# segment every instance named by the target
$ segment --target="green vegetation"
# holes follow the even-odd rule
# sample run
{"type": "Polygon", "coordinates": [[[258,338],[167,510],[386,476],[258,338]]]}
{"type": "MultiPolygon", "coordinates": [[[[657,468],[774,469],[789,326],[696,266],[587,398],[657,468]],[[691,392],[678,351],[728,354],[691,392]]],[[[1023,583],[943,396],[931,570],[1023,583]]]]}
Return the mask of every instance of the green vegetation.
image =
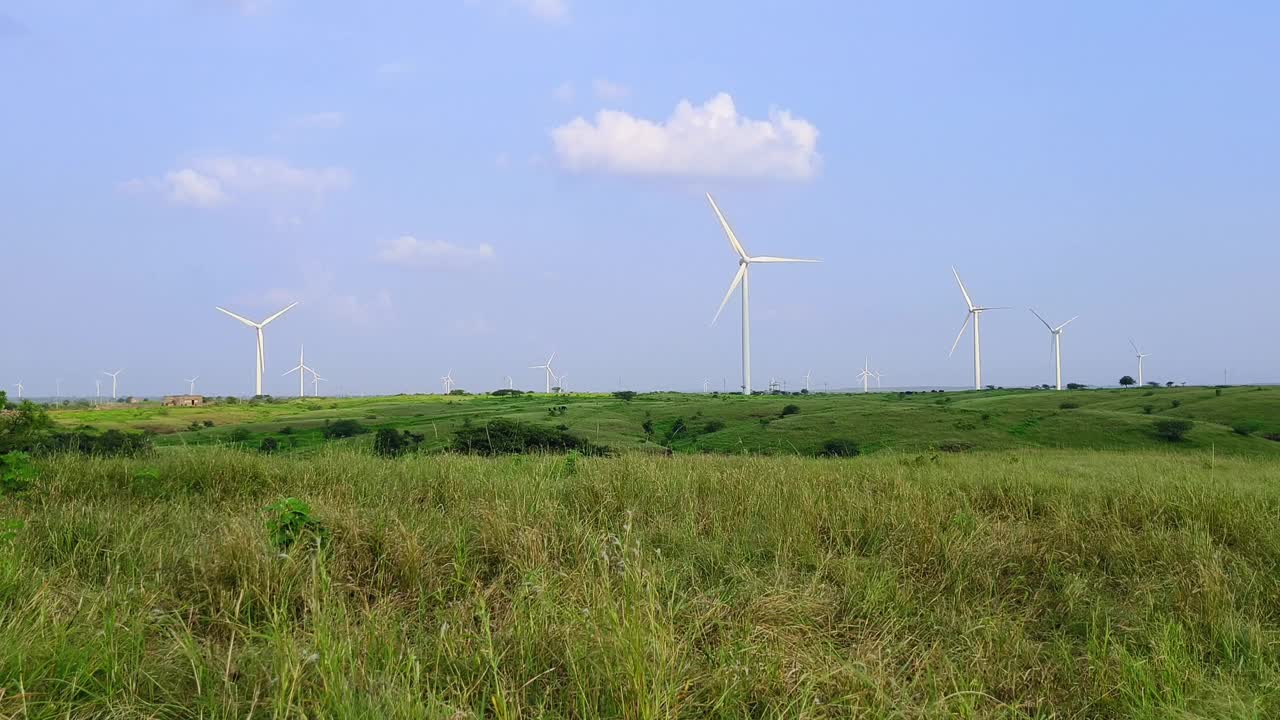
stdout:
{"type": "Polygon", "coordinates": [[[966,454],[883,452],[847,460],[708,456],[412,456],[389,461],[338,443],[305,456],[211,447],[169,448],[144,459],[62,454],[32,459],[36,474],[23,494],[0,496],[0,717],[774,718],[1164,718],[1280,716],[1280,625],[1274,607],[1280,588],[1280,459],[1177,451],[1131,453],[1025,450],[966,454]]]}

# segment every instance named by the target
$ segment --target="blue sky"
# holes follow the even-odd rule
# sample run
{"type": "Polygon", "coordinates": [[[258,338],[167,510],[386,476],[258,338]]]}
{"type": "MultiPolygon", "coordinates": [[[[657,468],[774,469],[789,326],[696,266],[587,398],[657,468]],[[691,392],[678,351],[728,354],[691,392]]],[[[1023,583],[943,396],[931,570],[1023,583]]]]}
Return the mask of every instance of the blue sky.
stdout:
{"type": "Polygon", "coordinates": [[[4,310],[0,383],[25,382],[28,395],[92,392],[95,372],[123,366],[122,394],[179,392],[193,373],[206,395],[252,392],[253,334],[212,307],[263,318],[294,299],[302,304],[267,329],[267,392],[287,395],[300,342],[335,393],[435,392],[446,369],[468,390],[541,386],[537,364],[553,350],[573,389],[700,389],[703,378],[739,385],[738,303],[708,324],[736,268],[733,254],[701,194],[711,190],[750,253],[823,258],[823,265],[762,267],[752,273],[753,375],[758,388],[772,376],[848,387],[868,353],[891,385],[966,385],[973,375],[967,346],[946,357],[965,310],[948,268],[956,264],[978,303],[1018,308],[983,317],[984,380],[1006,386],[1052,381],[1048,333],[1025,308],[1032,305],[1055,322],[1082,315],[1064,334],[1064,379],[1101,385],[1135,369],[1128,337],[1148,351],[1147,379],[1199,382],[1280,382],[1280,341],[1273,331],[1280,261],[1279,7],[1271,3],[768,3],[558,0],[451,0],[353,5],[295,0],[164,0],[99,3],[14,0],[0,9],[0,128],[4,310]]]}

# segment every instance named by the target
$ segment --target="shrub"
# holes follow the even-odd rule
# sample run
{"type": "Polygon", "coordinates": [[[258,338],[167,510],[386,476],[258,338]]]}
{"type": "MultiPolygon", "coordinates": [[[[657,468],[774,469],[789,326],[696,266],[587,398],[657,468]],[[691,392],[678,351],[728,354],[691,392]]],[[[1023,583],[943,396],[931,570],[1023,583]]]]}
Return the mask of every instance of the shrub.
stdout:
{"type": "Polygon", "coordinates": [[[411,432],[406,430],[402,432],[392,428],[379,428],[376,433],[373,446],[374,451],[377,455],[385,457],[397,457],[416,448],[424,439],[424,435],[411,432]]]}
{"type": "Polygon", "coordinates": [[[1188,432],[1192,429],[1193,423],[1187,420],[1173,419],[1158,420],[1154,423],[1155,431],[1158,436],[1173,442],[1179,442],[1183,440],[1188,432]]]}
{"type": "Polygon", "coordinates": [[[1080,407],[1079,403],[1072,401],[1064,401],[1059,404],[1059,408],[1063,410],[1077,409],[1080,407]]]}
{"type": "Polygon", "coordinates": [[[194,420],[187,426],[187,430],[193,432],[198,431],[203,427],[200,423],[194,420]]]}
{"type": "Polygon", "coordinates": [[[265,454],[275,453],[279,448],[279,443],[274,437],[266,436],[262,440],[259,446],[258,451],[265,454]]]}
{"type": "Polygon", "coordinates": [[[1215,388],[1215,396],[1219,396],[1219,398],[1222,394],[1222,388],[1215,388]]]}
{"type": "Polygon", "coordinates": [[[726,425],[724,421],[717,419],[711,419],[706,422],[703,428],[703,433],[708,434],[717,432],[725,428],[726,425]]]}
{"type": "Polygon", "coordinates": [[[524,394],[524,391],[510,388],[503,388],[489,393],[493,396],[509,396],[516,397],[524,394]]]}
{"type": "Polygon", "coordinates": [[[787,404],[782,410],[779,417],[786,417],[790,415],[798,414],[800,411],[800,406],[793,404],[787,404]]]}
{"type": "Polygon", "coordinates": [[[12,452],[0,456],[0,496],[21,493],[29,489],[32,479],[36,477],[36,472],[30,464],[29,457],[25,452],[12,452]]]}
{"type": "Polygon", "coordinates": [[[651,419],[645,419],[642,424],[642,428],[646,436],[652,436],[654,432],[654,427],[653,423],[651,419]]]}
{"type": "Polygon", "coordinates": [[[1170,404],[1172,408],[1179,408],[1182,404],[1182,400],[1178,399],[1173,399],[1170,404]]]}
{"type": "Polygon", "coordinates": [[[1262,422],[1255,420],[1247,420],[1234,422],[1231,427],[1233,432],[1239,435],[1248,436],[1262,429],[1262,422]]]}
{"type": "Polygon", "coordinates": [[[1068,390],[1078,390],[1085,389],[1088,387],[1086,384],[1070,382],[1065,385],[1068,390]]]}
{"type": "Polygon", "coordinates": [[[634,399],[638,394],[634,391],[626,390],[624,391],[617,391],[612,393],[612,397],[628,402],[634,399]]]}
{"type": "Polygon", "coordinates": [[[822,457],[852,457],[860,454],[860,450],[856,442],[848,439],[829,439],[824,442],[817,454],[822,457]]]}
{"type": "Polygon", "coordinates": [[[341,419],[326,425],[323,431],[323,435],[326,439],[343,438],[347,438],[362,434],[369,430],[355,419],[341,419]]]}
{"type": "Polygon", "coordinates": [[[301,539],[312,539],[318,544],[326,540],[329,532],[319,521],[312,516],[310,507],[304,502],[296,498],[290,497],[281,500],[263,509],[269,514],[266,524],[272,545],[283,551],[287,550],[301,539]]]}
{"type": "Polygon", "coordinates": [[[215,425],[213,421],[207,419],[202,421],[202,425],[206,428],[211,428],[215,425]]]}
{"type": "Polygon", "coordinates": [[[486,455],[513,454],[535,452],[563,452],[575,450],[584,455],[609,455],[608,448],[596,445],[562,430],[538,425],[526,424],[499,417],[483,425],[466,425],[454,431],[452,449],[458,452],[486,455]]]}
{"type": "Polygon", "coordinates": [[[233,442],[242,443],[248,441],[252,435],[246,428],[234,428],[228,435],[228,439],[233,442]]]}
{"type": "Polygon", "coordinates": [[[1144,414],[1149,415],[1153,413],[1154,407],[1149,404],[1145,404],[1142,409],[1144,414]]]}
{"type": "Polygon", "coordinates": [[[283,426],[279,431],[280,434],[285,435],[289,435],[293,434],[294,430],[291,426],[283,426]]]}

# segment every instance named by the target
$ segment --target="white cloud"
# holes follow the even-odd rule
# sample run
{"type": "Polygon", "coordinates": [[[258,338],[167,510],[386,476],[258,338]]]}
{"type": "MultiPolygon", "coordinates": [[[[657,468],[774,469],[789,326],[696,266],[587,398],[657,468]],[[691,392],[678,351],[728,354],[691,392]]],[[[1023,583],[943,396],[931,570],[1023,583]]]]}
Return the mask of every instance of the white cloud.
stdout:
{"type": "Polygon", "coordinates": [[[580,117],[551,131],[552,137],[561,166],[577,173],[591,171],[631,175],[806,180],[816,175],[822,161],[816,149],[819,132],[813,124],[786,111],[770,110],[769,120],[755,120],[739,115],[731,97],[723,92],[698,107],[683,99],[665,122],[655,122],[618,111],[600,110],[592,122],[580,117]]]}
{"type": "Polygon", "coordinates": [[[575,90],[573,84],[567,81],[562,83],[553,90],[553,96],[557,101],[565,103],[572,102],[575,96],[575,90]]]}
{"type": "Polygon", "coordinates": [[[603,101],[617,101],[625,98],[630,94],[630,90],[625,86],[602,79],[598,79],[593,82],[593,87],[596,97],[603,101]]]}
{"type": "Polygon", "coordinates": [[[489,261],[496,257],[492,245],[483,243],[473,248],[464,247],[440,240],[423,241],[411,236],[405,235],[393,240],[381,241],[375,259],[381,262],[409,267],[456,266],[489,261]]]}
{"type": "Polygon", "coordinates": [[[227,197],[218,179],[208,176],[189,168],[169,172],[165,176],[163,182],[170,200],[176,204],[203,207],[214,207],[226,201],[227,197]]]}
{"type": "Polygon", "coordinates": [[[538,18],[551,21],[559,21],[567,19],[569,14],[568,0],[514,0],[516,5],[538,18]]]}
{"type": "Polygon", "coordinates": [[[329,130],[344,127],[346,119],[344,113],[333,111],[306,114],[292,118],[289,123],[291,127],[302,129],[322,129],[329,130]]]}
{"type": "Polygon", "coordinates": [[[342,167],[300,168],[278,158],[230,155],[226,156],[212,156],[195,159],[185,166],[167,172],[162,178],[148,181],[136,179],[123,182],[119,186],[124,191],[137,192],[146,187],[154,188],[167,196],[175,204],[209,208],[240,201],[268,200],[274,203],[282,199],[299,196],[316,198],[333,191],[344,189],[350,185],[350,173],[342,167]]]}

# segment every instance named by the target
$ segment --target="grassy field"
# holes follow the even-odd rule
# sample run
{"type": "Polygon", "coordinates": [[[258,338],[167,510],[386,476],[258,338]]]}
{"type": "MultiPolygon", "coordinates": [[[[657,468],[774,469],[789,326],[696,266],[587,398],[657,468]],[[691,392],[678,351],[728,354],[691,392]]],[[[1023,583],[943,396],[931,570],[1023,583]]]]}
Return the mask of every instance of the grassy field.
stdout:
{"type": "MultiPolygon", "coordinates": [[[[849,394],[745,398],[737,395],[651,394],[627,402],[605,395],[532,395],[515,398],[480,396],[403,396],[345,399],[313,399],[189,408],[162,408],[154,404],[91,410],[57,410],[51,414],[61,426],[153,430],[161,446],[226,443],[239,431],[242,445],[255,448],[267,434],[279,438],[285,451],[310,452],[325,442],[321,434],[326,422],[352,417],[370,428],[391,427],[424,433],[428,450],[445,448],[453,430],[466,421],[480,423],[500,417],[567,428],[573,433],[617,450],[697,452],[812,455],[829,439],[848,439],[865,451],[994,450],[1032,447],[1130,450],[1175,448],[1280,457],[1280,442],[1266,440],[1265,434],[1280,435],[1280,387],[1239,386],[1049,392],[1020,390],[980,392],[849,394]],[[1175,446],[1155,436],[1152,422],[1166,418],[1191,419],[1195,426],[1185,440],[1175,446]],[[1260,430],[1247,437],[1233,432],[1231,426],[1242,421],[1257,421],[1260,430]],[[683,419],[686,429],[667,439],[675,421],[683,419]],[[214,427],[188,432],[191,423],[213,422],[214,427]],[[782,418],[784,407],[794,404],[800,412],[782,418]],[[654,433],[647,437],[641,426],[651,420],[654,433]],[[564,405],[564,414],[550,415],[549,409],[564,405]]],[[[348,441],[357,445],[372,442],[365,436],[348,441]]]]}
{"type": "MultiPolygon", "coordinates": [[[[0,496],[0,717],[29,718],[852,718],[1280,718],[1280,459],[1199,451],[1097,452],[1036,449],[954,454],[886,450],[849,460],[746,456],[513,457],[501,459],[422,455],[387,461],[337,444],[305,454],[268,456],[221,447],[173,448],[139,460],[56,456],[38,461],[39,478],[23,493],[0,496]],[[288,496],[309,503],[308,527],[293,544],[264,508],[288,496]]],[[[362,405],[405,420],[434,402],[437,417],[480,409],[489,400],[435,401],[407,399],[362,405]]],[[[1134,397],[1099,393],[1092,418],[1124,413],[1134,397]]],[[[869,419],[898,407],[933,408],[884,398],[859,399],[869,419]]],[[[1033,394],[999,403],[1004,425],[1017,417],[1013,404],[1044,402],[1033,394]]],[[[999,395],[954,402],[966,417],[999,395]]],[[[702,405],[750,412],[748,404],[726,399],[702,405]]],[[[812,399],[801,416],[843,401],[812,399]]],[[[1187,390],[1183,411],[1207,417],[1187,390]]]]}

